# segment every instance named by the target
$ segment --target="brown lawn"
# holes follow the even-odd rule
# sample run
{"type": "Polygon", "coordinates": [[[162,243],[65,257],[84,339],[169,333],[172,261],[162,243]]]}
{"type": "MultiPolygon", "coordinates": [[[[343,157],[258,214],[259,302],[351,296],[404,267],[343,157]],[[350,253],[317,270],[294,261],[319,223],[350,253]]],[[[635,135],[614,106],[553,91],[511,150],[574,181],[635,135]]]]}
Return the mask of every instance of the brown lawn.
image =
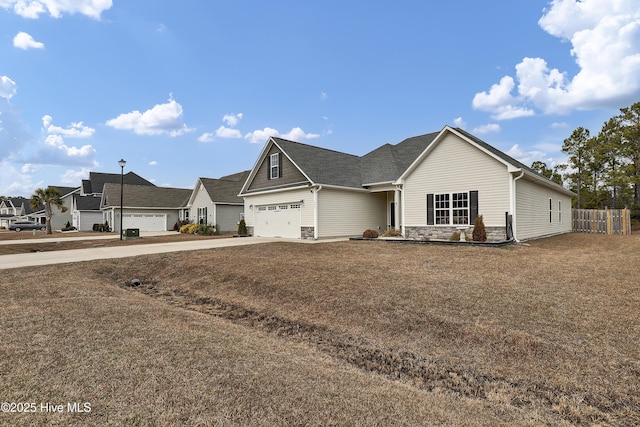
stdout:
{"type": "Polygon", "coordinates": [[[4,271],[0,286],[3,307],[0,313],[0,386],[3,401],[42,403],[89,402],[91,413],[0,413],[0,425],[527,425],[640,425],[640,236],[622,237],[570,234],[508,247],[447,246],[360,241],[316,244],[278,243],[4,271]]]}

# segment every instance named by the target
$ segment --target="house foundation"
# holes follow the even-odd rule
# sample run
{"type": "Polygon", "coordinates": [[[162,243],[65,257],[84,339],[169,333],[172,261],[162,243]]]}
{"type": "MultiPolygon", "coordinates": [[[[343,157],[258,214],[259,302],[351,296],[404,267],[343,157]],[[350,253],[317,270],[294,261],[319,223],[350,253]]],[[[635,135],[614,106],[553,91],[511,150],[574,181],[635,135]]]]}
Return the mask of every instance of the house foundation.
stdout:
{"type": "MultiPolygon", "coordinates": [[[[466,233],[467,235],[471,235],[473,231],[473,227],[447,226],[441,226],[435,227],[431,226],[419,227],[411,227],[407,226],[405,229],[405,237],[410,239],[427,240],[432,239],[445,240],[449,240],[454,232],[466,233]]],[[[506,241],[506,231],[505,227],[485,227],[487,235],[487,241],[491,242],[506,241]]]]}

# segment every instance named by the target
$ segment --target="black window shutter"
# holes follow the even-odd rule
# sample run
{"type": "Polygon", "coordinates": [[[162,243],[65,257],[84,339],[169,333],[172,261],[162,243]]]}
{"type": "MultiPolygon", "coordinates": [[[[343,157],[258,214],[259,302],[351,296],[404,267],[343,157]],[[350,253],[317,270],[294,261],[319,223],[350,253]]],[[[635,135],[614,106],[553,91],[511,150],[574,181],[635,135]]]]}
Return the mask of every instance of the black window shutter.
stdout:
{"type": "Polygon", "coordinates": [[[271,159],[270,155],[267,155],[267,180],[270,180],[271,178],[271,159]]]}
{"type": "Polygon", "coordinates": [[[478,215],[478,191],[470,191],[469,195],[470,199],[470,224],[473,224],[478,215]]]}
{"type": "Polygon", "coordinates": [[[427,194],[427,225],[434,225],[434,194],[427,194]]]}
{"type": "Polygon", "coordinates": [[[282,178],[283,175],[282,174],[283,165],[282,160],[282,153],[278,153],[278,177],[281,178],[282,178]]]}

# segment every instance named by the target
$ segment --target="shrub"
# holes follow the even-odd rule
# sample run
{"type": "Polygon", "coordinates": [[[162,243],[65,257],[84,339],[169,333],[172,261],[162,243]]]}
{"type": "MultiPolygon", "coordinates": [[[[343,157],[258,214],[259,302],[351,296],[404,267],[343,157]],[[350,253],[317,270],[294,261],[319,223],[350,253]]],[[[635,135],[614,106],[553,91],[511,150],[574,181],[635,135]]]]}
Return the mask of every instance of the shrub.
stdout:
{"type": "Polygon", "coordinates": [[[211,235],[215,234],[215,229],[212,225],[208,224],[198,224],[197,228],[194,232],[201,235],[211,235]]]}
{"type": "Polygon", "coordinates": [[[63,231],[72,231],[77,229],[73,226],[72,226],[70,222],[68,221],[65,226],[60,230],[63,231]]]}
{"type": "Polygon", "coordinates": [[[483,218],[482,215],[478,215],[475,220],[473,229],[472,236],[473,241],[479,241],[483,242],[487,240],[487,236],[485,226],[483,222],[483,218]]]}
{"type": "Polygon", "coordinates": [[[110,229],[108,227],[108,223],[103,224],[99,223],[97,224],[93,224],[92,229],[95,232],[101,232],[110,231],[110,229]]]}
{"type": "Polygon", "coordinates": [[[365,238],[370,238],[374,239],[379,237],[379,234],[377,230],[369,229],[364,231],[363,236],[365,238]]]}
{"type": "Polygon", "coordinates": [[[401,230],[400,230],[393,228],[389,228],[383,232],[383,237],[397,237],[402,236],[401,230]]]}
{"type": "Polygon", "coordinates": [[[238,225],[237,234],[243,236],[248,234],[246,223],[243,217],[239,222],[238,225]]]}
{"type": "Polygon", "coordinates": [[[194,234],[198,229],[199,228],[199,224],[188,223],[181,226],[179,232],[180,230],[180,233],[190,234],[194,234]]]}
{"type": "Polygon", "coordinates": [[[462,234],[458,231],[453,231],[449,240],[452,241],[460,241],[461,235],[462,234]]]}

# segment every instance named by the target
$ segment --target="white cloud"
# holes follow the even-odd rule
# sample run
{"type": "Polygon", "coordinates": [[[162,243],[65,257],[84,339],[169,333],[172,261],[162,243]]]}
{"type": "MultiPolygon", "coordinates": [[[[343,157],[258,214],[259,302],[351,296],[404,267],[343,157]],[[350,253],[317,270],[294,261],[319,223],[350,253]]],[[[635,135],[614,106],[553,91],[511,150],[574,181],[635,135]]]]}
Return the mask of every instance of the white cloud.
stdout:
{"type": "Polygon", "coordinates": [[[273,136],[279,136],[279,132],[275,129],[266,127],[262,130],[257,130],[250,132],[245,135],[245,139],[249,140],[252,143],[266,143],[268,139],[273,136]]]}
{"type": "Polygon", "coordinates": [[[52,116],[48,115],[44,115],[42,119],[44,129],[51,135],[58,135],[71,138],[86,138],[91,137],[94,133],[96,129],[86,126],[84,126],[83,122],[73,122],[67,128],[63,128],[56,126],[52,124],[53,120],[52,116]]]}
{"type": "Polygon", "coordinates": [[[137,110],[129,113],[122,114],[115,118],[107,121],[105,125],[122,130],[131,130],[140,135],[167,135],[172,137],[179,136],[192,131],[183,121],[183,107],[170,96],[169,102],[162,104],[158,104],[143,113],[137,110]]]}
{"type": "Polygon", "coordinates": [[[0,194],[7,195],[17,196],[21,195],[26,197],[30,197],[36,188],[44,187],[44,182],[40,181],[35,183],[32,182],[32,176],[27,172],[18,172],[9,161],[0,161],[0,194]]]}
{"type": "Polygon", "coordinates": [[[515,144],[505,153],[517,160],[526,165],[531,165],[535,160],[539,160],[545,157],[546,153],[539,151],[531,150],[533,151],[525,151],[520,148],[518,144],[515,144]]]}
{"type": "Polygon", "coordinates": [[[43,167],[42,165],[38,165],[27,163],[28,164],[24,164],[21,168],[21,172],[26,174],[27,173],[34,173],[40,171],[43,167]]]}
{"type": "Polygon", "coordinates": [[[156,161],[154,160],[150,162],[147,164],[150,166],[157,166],[159,163],[156,161]]]}
{"type": "Polygon", "coordinates": [[[214,134],[210,133],[204,133],[199,137],[196,139],[198,140],[196,141],[206,143],[215,141],[214,140],[214,134]]]}
{"type": "Polygon", "coordinates": [[[565,122],[555,122],[551,124],[550,127],[554,129],[564,129],[570,127],[568,126],[570,125],[565,122]]]}
{"type": "Polygon", "coordinates": [[[242,134],[239,130],[222,126],[221,126],[216,130],[215,134],[216,136],[224,138],[242,138],[242,134]]]}
{"type": "Polygon", "coordinates": [[[328,94],[324,91],[321,91],[320,95],[320,99],[322,100],[326,100],[328,98],[328,94]]]}
{"type": "Polygon", "coordinates": [[[79,170],[69,170],[65,171],[65,173],[60,176],[61,183],[66,184],[70,184],[73,186],[77,186],[79,182],[84,179],[87,179],[91,170],[92,169],[83,167],[79,170]]]}
{"type": "Polygon", "coordinates": [[[0,0],[0,7],[7,9],[12,9],[17,14],[25,18],[38,19],[40,14],[47,14],[55,18],[59,18],[64,14],[81,14],[95,19],[99,19],[102,12],[111,8],[112,4],[112,0],[0,0]]]}
{"type": "Polygon", "coordinates": [[[465,129],[467,125],[465,121],[464,121],[462,117],[458,117],[454,119],[453,122],[455,126],[461,128],[461,129],[465,129]]]}
{"type": "Polygon", "coordinates": [[[489,133],[500,132],[501,128],[500,125],[493,123],[492,123],[480,126],[473,129],[472,133],[477,134],[487,134],[489,133]]]}
{"type": "Polygon", "coordinates": [[[256,130],[245,135],[245,139],[249,140],[252,143],[265,143],[268,139],[268,138],[273,136],[294,141],[300,141],[317,138],[320,136],[319,134],[305,133],[301,128],[297,127],[292,128],[288,133],[281,134],[275,129],[266,127],[262,130],[256,130]]]}
{"type": "Polygon", "coordinates": [[[636,0],[553,0],[538,22],[542,29],[551,35],[571,43],[570,53],[574,58],[580,70],[573,76],[549,66],[544,58],[524,58],[516,67],[516,77],[504,76],[498,84],[494,84],[489,91],[476,94],[473,100],[473,108],[492,113],[493,119],[500,120],[530,115],[537,111],[547,114],[564,114],[576,109],[584,109],[604,107],[616,108],[622,103],[634,102],[640,93],[640,11],[636,0]]]}
{"type": "Polygon", "coordinates": [[[227,126],[232,128],[236,127],[237,123],[243,118],[243,113],[239,113],[237,114],[228,114],[224,116],[223,117],[223,121],[227,126]]]}
{"type": "Polygon", "coordinates": [[[38,49],[44,49],[44,43],[35,41],[32,36],[27,33],[23,32],[19,32],[13,39],[13,46],[21,49],[26,50],[31,48],[38,49]]]}
{"type": "Polygon", "coordinates": [[[0,97],[10,100],[13,96],[17,93],[16,84],[13,80],[6,76],[0,76],[0,97]]]}
{"type": "Polygon", "coordinates": [[[281,135],[282,138],[295,141],[299,141],[318,138],[321,135],[310,133],[305,133],[300,127],[296,127],[291,129],[288,133],[281,135]]]}
{"type": "Polygon", "coordinates": [[[83,122],[75,122],[66,128],[53,125],[53,119],[49,114],[42,117],[43,128],[47,135],[46,135],[43,146],[32,155],[26,159],[30,168],[34,165],[66,165],[90,167],[96,167],[98,164],[95,159],[97,153],[91,144],[86,144],[79,147],[66,145],[64,138],[86,138],[90,137],[94,134],[95,129],[83,125],[83,122]]]}
{"type": "Polygon", "coordinates": [[[534,115],[534,111],[527,108],[513,106],[520,101],[511,95],[511,92],[515,86],[514,78],[506,76],[501,79],[499,83],[493,85],[488,92],[482,92],[475,95],[472,104],[474,108],[479,110],[493,112],[492,118],[498,120],[502,120],[534,115]]]}

